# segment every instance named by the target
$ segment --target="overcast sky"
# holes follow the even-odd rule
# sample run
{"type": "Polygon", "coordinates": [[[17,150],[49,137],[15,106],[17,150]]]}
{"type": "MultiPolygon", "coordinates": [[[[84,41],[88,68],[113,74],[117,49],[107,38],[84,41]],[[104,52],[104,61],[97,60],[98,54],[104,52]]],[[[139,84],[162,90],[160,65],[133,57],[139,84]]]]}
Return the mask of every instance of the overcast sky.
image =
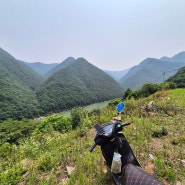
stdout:
{"type": "Polygon", "coordinates": [[[41,62],[46,63],[61,62],[70,56],[76,58],[83,57],[91,63],[102,69],[112,70],[122,70],[138,64],[147,57],[160,58],[164,56],[170,57],[182,51],[185,51],[185,0],[0,0],[0,47],[11,54],[16,58],[28,62],[41,62]]]}

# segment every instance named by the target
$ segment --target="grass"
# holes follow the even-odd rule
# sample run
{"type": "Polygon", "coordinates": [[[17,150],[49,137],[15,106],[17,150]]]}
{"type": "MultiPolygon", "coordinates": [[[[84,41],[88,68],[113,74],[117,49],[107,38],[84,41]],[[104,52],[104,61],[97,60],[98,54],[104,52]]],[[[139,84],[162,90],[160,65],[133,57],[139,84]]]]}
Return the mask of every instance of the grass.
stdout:
{"type": "MultiPolygon", "coordinates": [[[[89,116],[86,112],[86,116],[83,120],[83,126],[64,134],[51,130],[45,133],[33,133],[30,137],[19,142],[19,145],[6,143],[0,147],[0,185],[15,184],[21,185],[26,184],[30,185],[34,184],[43,185],[57,185],[61,184],[72,185],[93,185],[112,185],[113,183],[110,173],[107,169],[99,147],[96,148],[93,153],[88,152],[93,143],[93,139],[95,132],[93,125],[98,122],[103,123],[110,120],[116,114],[115,109],[103,108],[97,116],[96,114],[89,116]],[[66,169],[67,166],[74,167],[74,172],[68,177],[66,169]]],[[[138,159],[145,170],[158,178],[165,184],[176,184],[178,183],[185,184],[185,135],[185,117],[184,113],[185,109],[184,103],[185,89],[175,89],[177,90],[159,92],[145,99],[137,100],[130,100],[125,102],[125,111],[121,114],[123,121],[130,121],[133,123],[124,129],[124,133],[132,147],[138,159]],[[153,104],[160,109],[152,113],[147,112],[142,108],[146,105],[153,100],[153,104]]]]}

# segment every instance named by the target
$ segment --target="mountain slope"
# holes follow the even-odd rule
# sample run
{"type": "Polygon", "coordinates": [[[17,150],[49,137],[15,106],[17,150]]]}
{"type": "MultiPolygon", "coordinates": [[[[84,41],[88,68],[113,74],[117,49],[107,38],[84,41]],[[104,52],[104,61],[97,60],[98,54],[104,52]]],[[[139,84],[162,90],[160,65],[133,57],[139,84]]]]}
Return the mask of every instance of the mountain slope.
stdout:
{"type": "Polygon", "coordinates": [[[168,79],[165,81],[170,82],[174,82],[176,84],[177,88],[185,88],[185,67],[181,67],[183,68],[180,68],[176,74],[172,76],[168,79]]]}
{"type": "Polygon", "coordinates": [[[106,71],[106,73],[117,81],[118,81],[126,75],[129,70],[130,69],[124,69],[126,70],[118,71],[112,71],[104,70],[105,73],[106,71]]]}
{"type": "Polygon", "coordinates": [[[73,63],[75,60],[73,57],[68,57],[68,58],[59,64],[57,65],[53,68],[44,74],[44,77],[47,78],[48,78],[53,75],[53,74],[61,69],[62,69],[73,63]]]}
{"type": "Polygon", "coordinates": [[[168,78],[177,72],[177,70],[183,66],[184,66],[184,63],[174,62],[170,62],[158,59],[152,58],[147,58],[138,65],[131,68],[127,74],[119,81],[121,85],[124,89],[125,91],[128,87],[129,88],[136,90],[141,87],[144,83],[152,82],[153,83],[160,83],[164,80],[168,78]]]}
{"type": "Polygon", "coordinates": [[[42,87],[37,92],[39,101],[42,106],[42,110],[46,113],[51,112],[58,112],[62,110],[71,108],[77,106],[81,106],[93,103],[112,99],[113,98],[122,96],[122,88],[117,82],[104,72],[98,68],[88,62],[84,58],[79,58],[65,68],[61,69],[48,79],[42,87]]]}
{"type": "Polygon", "coordinates": [[[26,86],[30,87],[33,90],[39,86],[43,81],[43,78],[40,76],[38,74],[28,67],[21,62],[17,60],[12,56],[8,53],[2,49],[0,47],[0,67],[6,71],[8,73],[12,75],[16,79],[26,86]]]}
{"type": "Polygon", "coordinates": [[[177,54],[170,58],[171,57],[167,57],[165,56],[160,59],[173,62],[176,62],[185,63],[185,51],[184,51],[182,52],[181,52],[177,54]]]}
{"type": "Polygon", "coordinates": [[[8,118],[17,119],[28,118],[32,118],[36,116],[38,116],[39,111],[38,110],[38,103],[35,92],[32,90],[35,90],[42,82],[43,84],[43,79],[35,72],[25,65],[18,61],[12,56],[8,53],[2,49],[0,47],[0,121],[1,121],[8,118]]]}
{"type": "Polygon", "coordinates": [[[58,65],[58,63],[45,64],[45,63],[38,62],[30,63],[22,61],[20,62],[22,62],[29,67],[39,74],[43,76],[43,75],[58,65]]]}
{"type": "Polygon", "coordinates": [[[26,86],[24,86],[11,75],[5,71],[5,70],[0,67],[0,117],[0,121],[4,120],[8,118],[18,119],[27,118],[32,118],[36,116],[38,116],[38,111],[37,106],[38,108],[38,103],[36,99],[36,95],[26,86]]]}

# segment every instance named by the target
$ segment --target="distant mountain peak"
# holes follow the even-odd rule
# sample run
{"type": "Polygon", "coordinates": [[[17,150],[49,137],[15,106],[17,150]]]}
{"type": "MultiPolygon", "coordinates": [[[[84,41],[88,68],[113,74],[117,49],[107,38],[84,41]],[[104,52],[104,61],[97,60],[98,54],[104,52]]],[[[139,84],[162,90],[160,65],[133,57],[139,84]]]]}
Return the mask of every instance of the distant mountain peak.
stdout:
{"type": "Polygon", "coordinates": [[[169,57],[163,56],[163,57],[159,59],[171,62],[176,62],[185,63],[185,51],[183,51],[179,53],[174,55],[175,56],[169,57]]]}
{"type": "Polygon", "coordinates": [[[68,66],[74,62],[75,62],[75,58],[71,57],[66,58],[64,61],[63,61],[57,65],[49,71],[43,75],[47,78],[51,77],[54,73],[55,73],[61,69],[62,69],[68,66]]]}

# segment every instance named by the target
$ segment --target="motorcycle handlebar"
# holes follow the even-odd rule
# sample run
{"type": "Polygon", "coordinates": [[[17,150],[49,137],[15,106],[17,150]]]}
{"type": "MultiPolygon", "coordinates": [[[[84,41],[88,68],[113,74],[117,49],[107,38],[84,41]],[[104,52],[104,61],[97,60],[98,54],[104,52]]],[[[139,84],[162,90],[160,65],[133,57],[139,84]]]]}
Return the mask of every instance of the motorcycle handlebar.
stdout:
{"type": "Polygon", "coordinates": [[[127,126],[131,124],[131,122],[128,122],[121,124],[121,127],[127,126]]]}
{"type": "MultiPolygon", "coordinates": [[[[131,122],[127,122],[122,124],[118,123],[120,125],[117,129],[116,126],[117,125],[115,122],[113,129],[116,134],[117,132],[121,131],[121,128],[125,126],[127,126],[131,124],[131,122]]],[[[97,134],[99,131],[99,135],[105,134],[104,133],[104,129],[103,131],[102,127],[97,124],[96,123],[95,127],[97,131],[97,134]]],[[[95,148],[97,145],[96,143],[94,144],[93,145],[90,149],[89,151],[92,152],[95,148]]]]}
{"type": "Polygon", "coordinates": [[[92,152],[96,146],[96,142],[91,148],[89,151],[92,152]]]}

